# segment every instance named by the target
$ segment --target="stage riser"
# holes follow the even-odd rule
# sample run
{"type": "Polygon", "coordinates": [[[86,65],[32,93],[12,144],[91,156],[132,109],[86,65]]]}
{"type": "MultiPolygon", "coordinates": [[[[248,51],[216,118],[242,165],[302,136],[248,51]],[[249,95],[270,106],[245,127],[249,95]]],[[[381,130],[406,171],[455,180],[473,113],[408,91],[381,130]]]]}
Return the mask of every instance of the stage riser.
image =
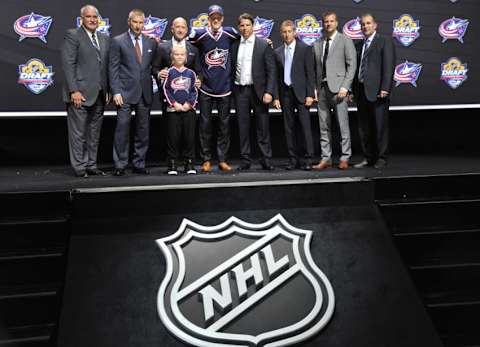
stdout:
{"type": "Polygon", "coordinates": [[[476,200],[458,201],[454,200],[448,201],[435,201],[418,203],[414,202],[410,203],[402,201],[397,204],[386,204],[380,203],[381,208],[387,222],[393,233],[397,234],[404,233],[410,233],[434,231],[452,231],[480,229],[480,220],[479,216],[480,206],[480,200],[476,200]]]}
{"type": "MultiPolygon", "coordinates": [[[[393,347],[441,346],[440,342],[398,256],[373,200],[372,181],[335,183],[293,184],[283,186],[215,187],[196,189],[159,189],[155,191],[103,192],[93,190],[74,192],[72,196],[72,236],[70,240],[68,267],[58,345],[65,347],[98,345],[179,347],[186,345],[169,333],[158,318],[156,298],[161,281],[165,273],[165,259],[154,240],[170,235],[176,231],[184,218],[205,226],[217,225],[234,216],[248,223],[262,223],[279,213],[293,226],[313,231],[312,258],[332,282],[337,300],[334,317],[323,332],[299,345],[307,347],[328,346],[372,347],[381,344],[393,347]]],[[[259,325],[258,318],[252,315],[252,319],[259,325]]],[[[212,243],[212,254],[217,254],[212,243]]]]}
{"type": "Polygon", "coordinates": [[[0,346],[25,347],[32,346],[39,347],[55,345],[58,319],[65,273],[67,246],[70,234],[69,213],[69,192],[41,192],[39,193],[16,193],[0,194],[3,206],[0,222],[0,313],[0,346]]]}
{"type": "Polygon", "coordinates": [[[396,234],[395,242],[401,253],[405,255],[404,259],[408,266],[438,265],[449,264],[453,261],[461,263],[480,263],[480,230],[473,230],[471,231],[464,231],[441,233],[434,233],[415,235],[396,234]]]}
{"type": "Polygon", "coordinates": [[[386,223],[392,234],[396,245],[405,263],[433,321],[446,346],[473,346],[480,345],[480,332],[478,328],[478,317],[480,313],[480,224],[479,212],[480,208],[480,175],[454,175],[453,176],[382,179],[375,180],[376,190],[375,198],[386,223]]]}
{"type": "Polygon", "coordinates": [[[420,200],[428,198],[428,200],[441,199],[449,200],[456,199],[463,199],[480,197],[480,186],[477,184],[480,180],[480,174],[467,174],[463,175],[442,175],[436,176],[434,175],[421,177],[401,178],[375,178],[375,198],[380,201],[387,202],[391,200],[396,202],[420,200]]]}
{"type": "Polygon", "coordinates": [[[328,182],[321,184],[301,185],[297,184],[274,186],[216,187],[201,189],[177,189],[165,190],[160,193],[155,191],[143,191],[115,192],[115,200],[110,193],[82,194],[82,199],[74,199],[72,206],[73,217],[80,212],[83,220],[102,218],[124,217],[129,215],[146,216],[170,214],[175,214],[179,211],[186,213],[201,213],[218,212],[234,210],[281,209],[308,207],[342,206],[347,200],[349,204],[355,205],[373,202],[373,193],[372,182],[364,181],[353,184],[328,182]]]}

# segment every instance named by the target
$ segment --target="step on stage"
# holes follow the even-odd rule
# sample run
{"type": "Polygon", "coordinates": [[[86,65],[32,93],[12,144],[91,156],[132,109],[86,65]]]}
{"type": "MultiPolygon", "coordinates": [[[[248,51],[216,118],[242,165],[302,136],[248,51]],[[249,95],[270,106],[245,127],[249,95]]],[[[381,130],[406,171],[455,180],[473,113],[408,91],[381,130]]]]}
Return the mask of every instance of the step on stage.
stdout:
{"type": "Polygon", "coordinates": [[[477,326],[480,309],[480,218],[480,167],[477,158],[421,157],[393,156],[385,170],[366,169],[341,171],[333,168],[322,172],[285,171],[279,166],[272,174],[256,169],[246,173],[218,173],[173,177],[163,175],[164,167],[152,166],[150,176],[74,178],[67,167],[2,168],[0,186],[2,205],[0,227],[0,343],[15,346],[283,346],[295,344],[302,346],[480,346],[480,336],[477,326]]]}

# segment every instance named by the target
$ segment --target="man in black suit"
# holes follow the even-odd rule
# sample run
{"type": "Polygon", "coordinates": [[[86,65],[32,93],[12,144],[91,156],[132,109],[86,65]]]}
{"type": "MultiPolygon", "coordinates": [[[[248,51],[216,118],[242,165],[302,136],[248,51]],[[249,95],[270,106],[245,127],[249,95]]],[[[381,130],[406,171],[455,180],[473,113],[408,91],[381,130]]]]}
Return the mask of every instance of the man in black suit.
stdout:
{"type": "Polygon", "coordinates": [[[125,169],[128,164],[129,155],[130,123],[132,111],[135,111],[136,128],[133,162],[133,172],[140,174],[150,174],[145,167],[146,155],[149,143],[149,120],[151,105],[153,100],[152,73],[152,65],[156,52],[156,41],[142,34],[145,16],[143,11],[135,9],[129,13],[128,20],[129,30],[122,34],[112,39],[110,54],[110,60],[109,73],[114,103],[117,107],[117,122],[114,137],[114,144],[113,155],[115,168],[114,176],[125,176],[125,169]]]}
{"type": "Polygon", "coordinates": [[[272,102],[275,89],[276,70],[273,50],[269,45],[266,40],[256,37],[253,31],[254,18],[248,12],[239,16],[238,25],[241,38],[233,43],[231,49],[232,54],[233,78],[234,83],[233,92],[236,104],[236,110],[239,128],[241,158],[242,162],[238,168],[240,170],[249,170],[251,165],[250,130],[250,113],[252,108],[256,119],[256,131],[258,145],[262,155],[261,164],[263,170],[274,170],[270,161],[272,156],[268,109],[268,105],[272,102]]]}
{"type": "Polygon", "coordinates": [[[172,35],[172,39],[159,43],[158,45],[155,59],[152,65],[153,72],[158,81],[161,100],[162,102],[164,98],[163,91],[161,87],[161,81],[167,77],[167,70],[171,65],[171,51],[173,45],[178,45],[186,48],[187,52],[187,60],[185,64],[186,67],[194,71],[201,80],[201,67],[198,49],[191,43],[187,40],[188,28],[186,19],[177,16],[172,22],[171,29],[172,35]]]}
{"type": "Polygon", "coordinates": [[[295,109],[297,109],[302,132],[302,138],[305,149],[305,159],[302,168],[307,171],[312,169],[311,159],[313,155],[313,143],[311,129],[311,123],[309,109],[314,100],[314,63],[311,47],[296,39],[296,31],[294,23],[290,20],[286,20],[281,23],[280,33],[284,44],[275,50],[275,56],[277,67],[279,98],[274,100],[274,106],[278,109],[282,108],[284,117],[285,134],[287,143],[288,154],[290,159],[286,167],[287,170],[292,170],[300,167],[299,154],[299,141],[297,141],[295,134],[295,109]]]}
{"type": "Polygon", "coordinates": [[[97,154],[102,123],[105,103],[109,101],[108,73],[109,37],[97,31],[99,23],[99,14],[98,9],[91,5],[86,5],[80,9],[81,26],[76,29],[70,29],[66,33],[61,52],[62,66],[65,77],[65,84],[63,90],[63,100],[67,105],[67,116],[70,163],[77,177],[88,177],[88,175],[105,175],[105,173],[97,168],[97,154]]]}
{"type": "Polygon", "coordinates": [[[361,18],[361,28],[366,40],[357,42],[356,46],[358,66],[354,86],[354,92],[358,110],[359,131],[364,157],[361,162],[354,165],[355,169],[373,165],[378,169],[383,169],[387,163],[389,135],[388,123],[390,99],[395,65],[395,47],[391,38],[383,36],[376,32],[377,24],[372,14],[363,14],[361,18]]]}

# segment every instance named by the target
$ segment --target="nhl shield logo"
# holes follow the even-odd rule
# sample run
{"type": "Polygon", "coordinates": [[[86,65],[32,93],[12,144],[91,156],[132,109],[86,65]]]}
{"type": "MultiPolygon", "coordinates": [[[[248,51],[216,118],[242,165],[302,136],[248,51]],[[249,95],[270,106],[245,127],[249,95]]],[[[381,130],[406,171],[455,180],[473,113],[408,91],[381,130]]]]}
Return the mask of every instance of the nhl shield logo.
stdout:
{"type": "Polygon", "coordinates": [[[157,240],[166,260],[166,272],[158,293],[158,312],[163,323],[170,332],[184,342],[196,346],[286,346],[301,342],[315,335],[327,325],[334,312],[334,292],[328,279],[314,263],[310,250],[312,232],[292,227],[280,214],[261,224],[250,224],[233,217],[219,225],[206,227],[184,219],[176,234],[157,240]]]}

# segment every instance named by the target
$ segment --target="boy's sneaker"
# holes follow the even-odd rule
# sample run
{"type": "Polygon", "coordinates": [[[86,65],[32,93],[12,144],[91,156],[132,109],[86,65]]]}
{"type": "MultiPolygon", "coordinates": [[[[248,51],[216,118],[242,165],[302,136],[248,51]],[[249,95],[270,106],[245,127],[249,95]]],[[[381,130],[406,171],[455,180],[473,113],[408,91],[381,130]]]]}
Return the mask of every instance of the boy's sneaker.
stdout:
{"type": "Polygon", "coordinates": [[[176,168],[175,162],[174,160],[170,160],[169,163],[167,170],[167,174],[170,175],[178,175],[177,166],[176,168]]]}
{"type": "Polygon", "coordinates": [[[186,160],[185,163],[185,173],[188,174],[193,175],[197,173],[197,172],[192,162],[192,160],[186,160]]]}

